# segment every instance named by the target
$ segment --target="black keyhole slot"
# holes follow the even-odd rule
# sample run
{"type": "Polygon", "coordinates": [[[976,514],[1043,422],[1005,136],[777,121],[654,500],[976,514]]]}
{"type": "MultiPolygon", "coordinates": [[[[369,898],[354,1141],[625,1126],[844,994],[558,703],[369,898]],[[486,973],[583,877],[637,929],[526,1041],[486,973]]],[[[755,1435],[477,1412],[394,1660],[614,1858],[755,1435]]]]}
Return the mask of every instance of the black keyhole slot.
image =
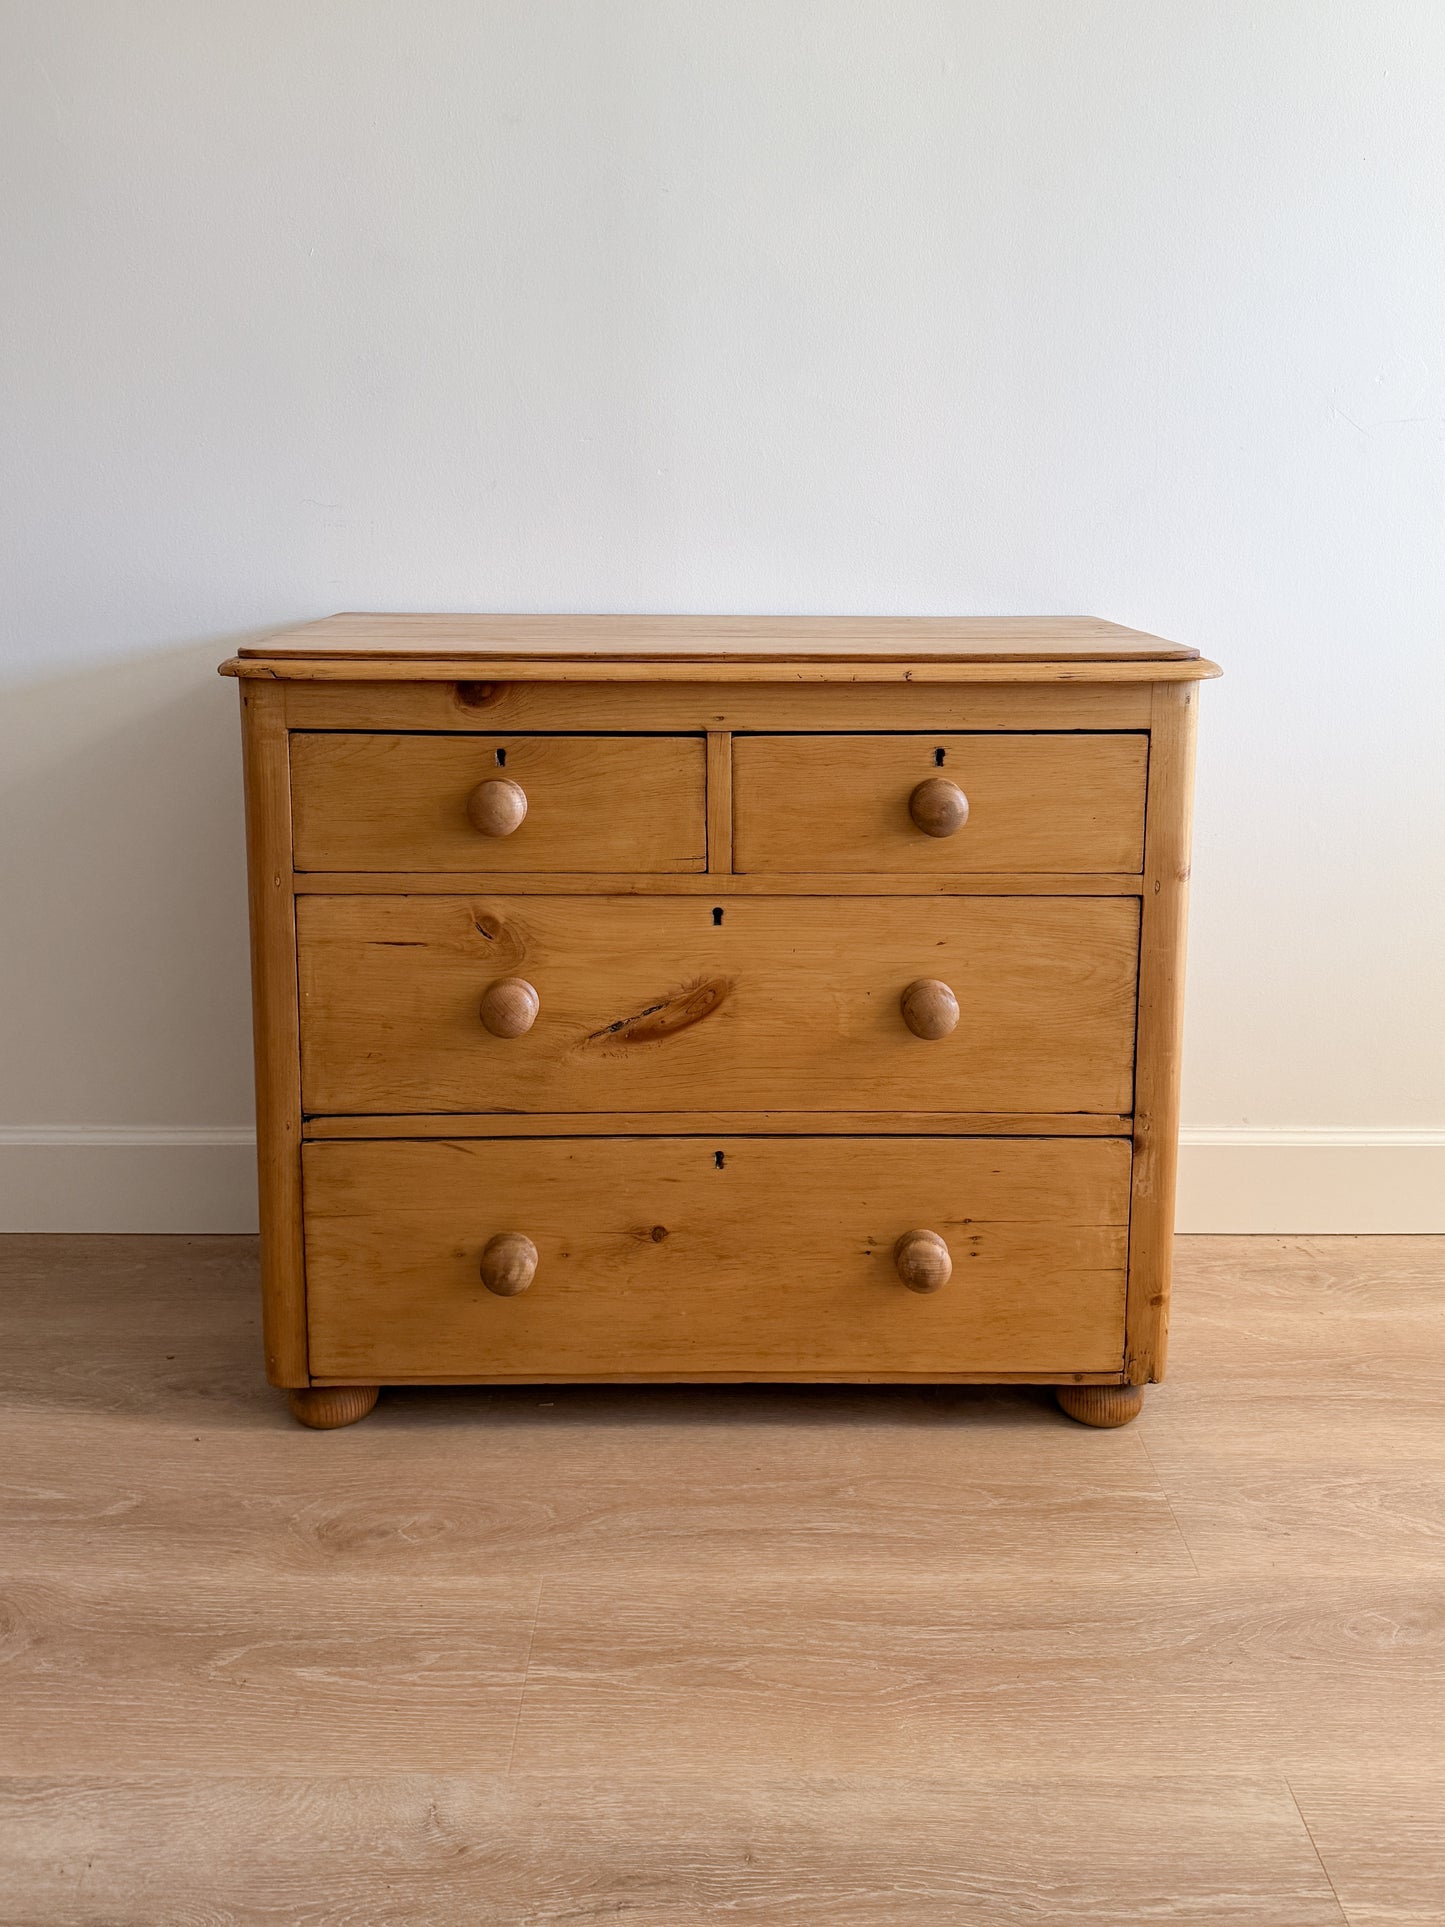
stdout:
{"type": "Polygon", "coordinates": [[[500,747],[495,750],[495,759],[498,767],[505,767],[507,753],[505,748],[500,747]]]}
{"type": "Polygon", "coordinates": [[[936,767],[942,767],[945,760],[945,750],[942,746],[934,749],[934,762],[936,767]]]}
{"type": "Polygon", "coordinates": [[[714,1153],[714,1162],[715,1168],[720,1170],[724,1168],[725,1160],[725,1156],[723,1152],[719,1150],[714,1153]]]}
{"type": "Polygon", "coordinates": [[[724,912],[722,907],[714,907],[712,910],[712,922],[715,928],[721,926],[723,922],[724,912]]]}

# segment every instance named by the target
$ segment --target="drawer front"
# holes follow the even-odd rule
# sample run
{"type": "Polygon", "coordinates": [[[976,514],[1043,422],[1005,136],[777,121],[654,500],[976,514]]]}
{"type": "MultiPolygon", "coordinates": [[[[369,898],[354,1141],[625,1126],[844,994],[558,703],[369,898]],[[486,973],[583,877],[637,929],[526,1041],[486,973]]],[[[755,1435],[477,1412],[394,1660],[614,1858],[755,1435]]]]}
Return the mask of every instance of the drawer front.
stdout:
{"type": "Polygon", "coordinates": [[[559,872],[694,872],[706,868],[705,743],[702,737],[295,733],[290,738],[295,864],[302,871],[559,872]]]}
{"type": "Polygon", "coordinates": [[[925,876],[982,872],[1139,873],[1142,863],[1148,739],[1144,733],[1001,735],[955,733],[932,735],[741,735],[734,740],[735,866],[740,872],[870,872],[925,876]]]}
{"type": "Polygon", "coordinates": [[[1124,1140],[635,1138],[596,1140],[309,1143],[305,1148],[307,1294],[311,1367],[315,1376],[366,1380],[727,1374],[766,1377],[1118,1370],[1122,1361],[1130,1149],[1124,1140]],[[903,1286],[894,1254],[898,1239],[916,1229],[934,1232],[948,1245],[953,1275],[927,1296],[903,1286]],[[536,1250],[535,1274],[518,1296],[497,1296],[482,1283],[483,1250],[502,1233],[522,1234],[536,1250]]]}
{"type": "Polygon", "coordinates": [[[297,903],[304,1108],[310,1113],[493,1111],[850,1110],[1128,1113],[1131,1103],[1139,906],[1134,898],[729,898],[463,898],[303,896],[297,903]],[[915,1036],[903,1017],[902,994],[919,979],[947,984],[957,1002],[957,1024],[944,1036],[915,1036]],[[517,1035],[493,1035],[479,1015],[485,997],[493,1020],[524,1025],[534,1006],[515,986],[535,992],[535,1019],[517,1035]]]}

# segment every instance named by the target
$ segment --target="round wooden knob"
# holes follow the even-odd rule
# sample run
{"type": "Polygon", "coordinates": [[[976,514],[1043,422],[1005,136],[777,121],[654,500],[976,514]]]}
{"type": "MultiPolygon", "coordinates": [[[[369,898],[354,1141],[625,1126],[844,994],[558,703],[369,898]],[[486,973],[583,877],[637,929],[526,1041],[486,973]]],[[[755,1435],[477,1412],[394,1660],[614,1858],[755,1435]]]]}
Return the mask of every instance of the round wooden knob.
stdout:
{"type": "Polygon", "coordinates": [[[511,977],[496,980],[488,986],[481,999],[479,1013],[484,1027],[496,1037],[510,1038],[522,1035],[531,1029],[536,1020],[540,1006],[539,994],[532,984],[523,978],[511,977]]]}
{"type": "Polygon", "coordinates": [[[958,785],[949,779],[935,776],[920,782],[912,792],[909,802],[909,814],[915,826],[926,835],[937,838],[949,837],[966,823],[969,813],[968,799],[958,785]]]}
{"type": "Polygon", "coordinates": [[[493,1236],[484,1248],[480,1262],[480,1277],[487,1290],[499,1296],[515,1296],[526,1290],[533,1281],[538,1263],[538,1250],[530,1238],[519,1232],[502,1232],[493,1236]]]}
{"type": "Polygon", "coordinates": [[[943,1237],[930,1230],[918,1229],[906,1232],[897,1239],[894,1251],[894,1261],[900,1280],[909,1290],[922,1294],[934,1293],[949,1281],[952,1271],[951,1255],[943,1237]]]}
{"type": "Polygon", "coordinates": [[[500,837],[511,835],[521,824],[527,815],[528,801],[525,791],[520,784],[508,778],[492,778],[479,783],[470,793],[466,807],[468,817],[474,828],[487,836],[500,837]]]}
{"type": "Polygon", "coordinates": [[[912,1033],[921,1039],[936,1040],[949,1035],[957,1025],[960,1014],[958,1002],[951,988],[941,980],[921,979],[913,982],[903,991],[900,1000],[900,1009],[904,1022],[912,1033]]]}

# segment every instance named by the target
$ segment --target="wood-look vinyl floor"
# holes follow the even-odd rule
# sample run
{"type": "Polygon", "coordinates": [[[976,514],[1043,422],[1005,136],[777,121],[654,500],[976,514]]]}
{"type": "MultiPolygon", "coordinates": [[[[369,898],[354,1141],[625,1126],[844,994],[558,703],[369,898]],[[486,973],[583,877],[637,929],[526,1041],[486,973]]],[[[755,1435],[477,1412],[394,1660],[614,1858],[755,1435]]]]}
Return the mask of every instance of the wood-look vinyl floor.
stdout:
{"type": "Polygon", "coordinates": [[[303,1432],[259,1378],[253,1244],[245,1239],[18,1237],[0,1241],[0,1915],[7,1927],[164,1927],[164,1923],[626,1923],[857,1927],[1441,1927],[1445,1908],[1445,1239],[1181,1239],[1171,1373],[1132,1428],[1089,1433],[1030,1389],[552,1388],[387,1392],[372,1419],[337,1434],[303,1432]]]}

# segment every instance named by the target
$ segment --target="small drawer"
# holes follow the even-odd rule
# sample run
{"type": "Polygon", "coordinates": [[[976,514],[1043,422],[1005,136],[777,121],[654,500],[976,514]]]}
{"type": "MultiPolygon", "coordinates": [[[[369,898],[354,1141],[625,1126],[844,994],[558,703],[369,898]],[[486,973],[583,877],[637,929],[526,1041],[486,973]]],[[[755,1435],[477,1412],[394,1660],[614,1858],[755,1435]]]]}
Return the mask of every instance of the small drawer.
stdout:
{"type": "Polygon", "coordinates": [[[457,896],[416,894],[407,897],[302,895],[297,904],[303,1103],[310,1114],[529,1111],[814,1110],[921,1112],[1127,1113],[1131,1107],[1139,915],[1136,897],[709,897],[457,896]]]}
{"type": "Polygon", "coordinates": [[[692,872],[706,868],[705,740],[699,736],[516,735],[512,736],[296,732],[290,737],[295,864],[301,871],[542,872],[692,872]]]}
{"type": "Polygon", "coordinates": [[[1100,1372],[1122,1368],[1130,1156],[1127,1140],[677,1138],[311,1142],[304,1150],[310,1367],[317,1377],[358,1381],[690,1377],[782,1378],[1100,1372]]]}
{"type": "Polygon", "coordinates": [[[738,872],[845,872],[932,876],[981,872],[1138,874],[1142,866],[1148,739],[1144,732],[1052,734],[983,733],[736,736],[734,743],[734,864],[738,872]]]}

